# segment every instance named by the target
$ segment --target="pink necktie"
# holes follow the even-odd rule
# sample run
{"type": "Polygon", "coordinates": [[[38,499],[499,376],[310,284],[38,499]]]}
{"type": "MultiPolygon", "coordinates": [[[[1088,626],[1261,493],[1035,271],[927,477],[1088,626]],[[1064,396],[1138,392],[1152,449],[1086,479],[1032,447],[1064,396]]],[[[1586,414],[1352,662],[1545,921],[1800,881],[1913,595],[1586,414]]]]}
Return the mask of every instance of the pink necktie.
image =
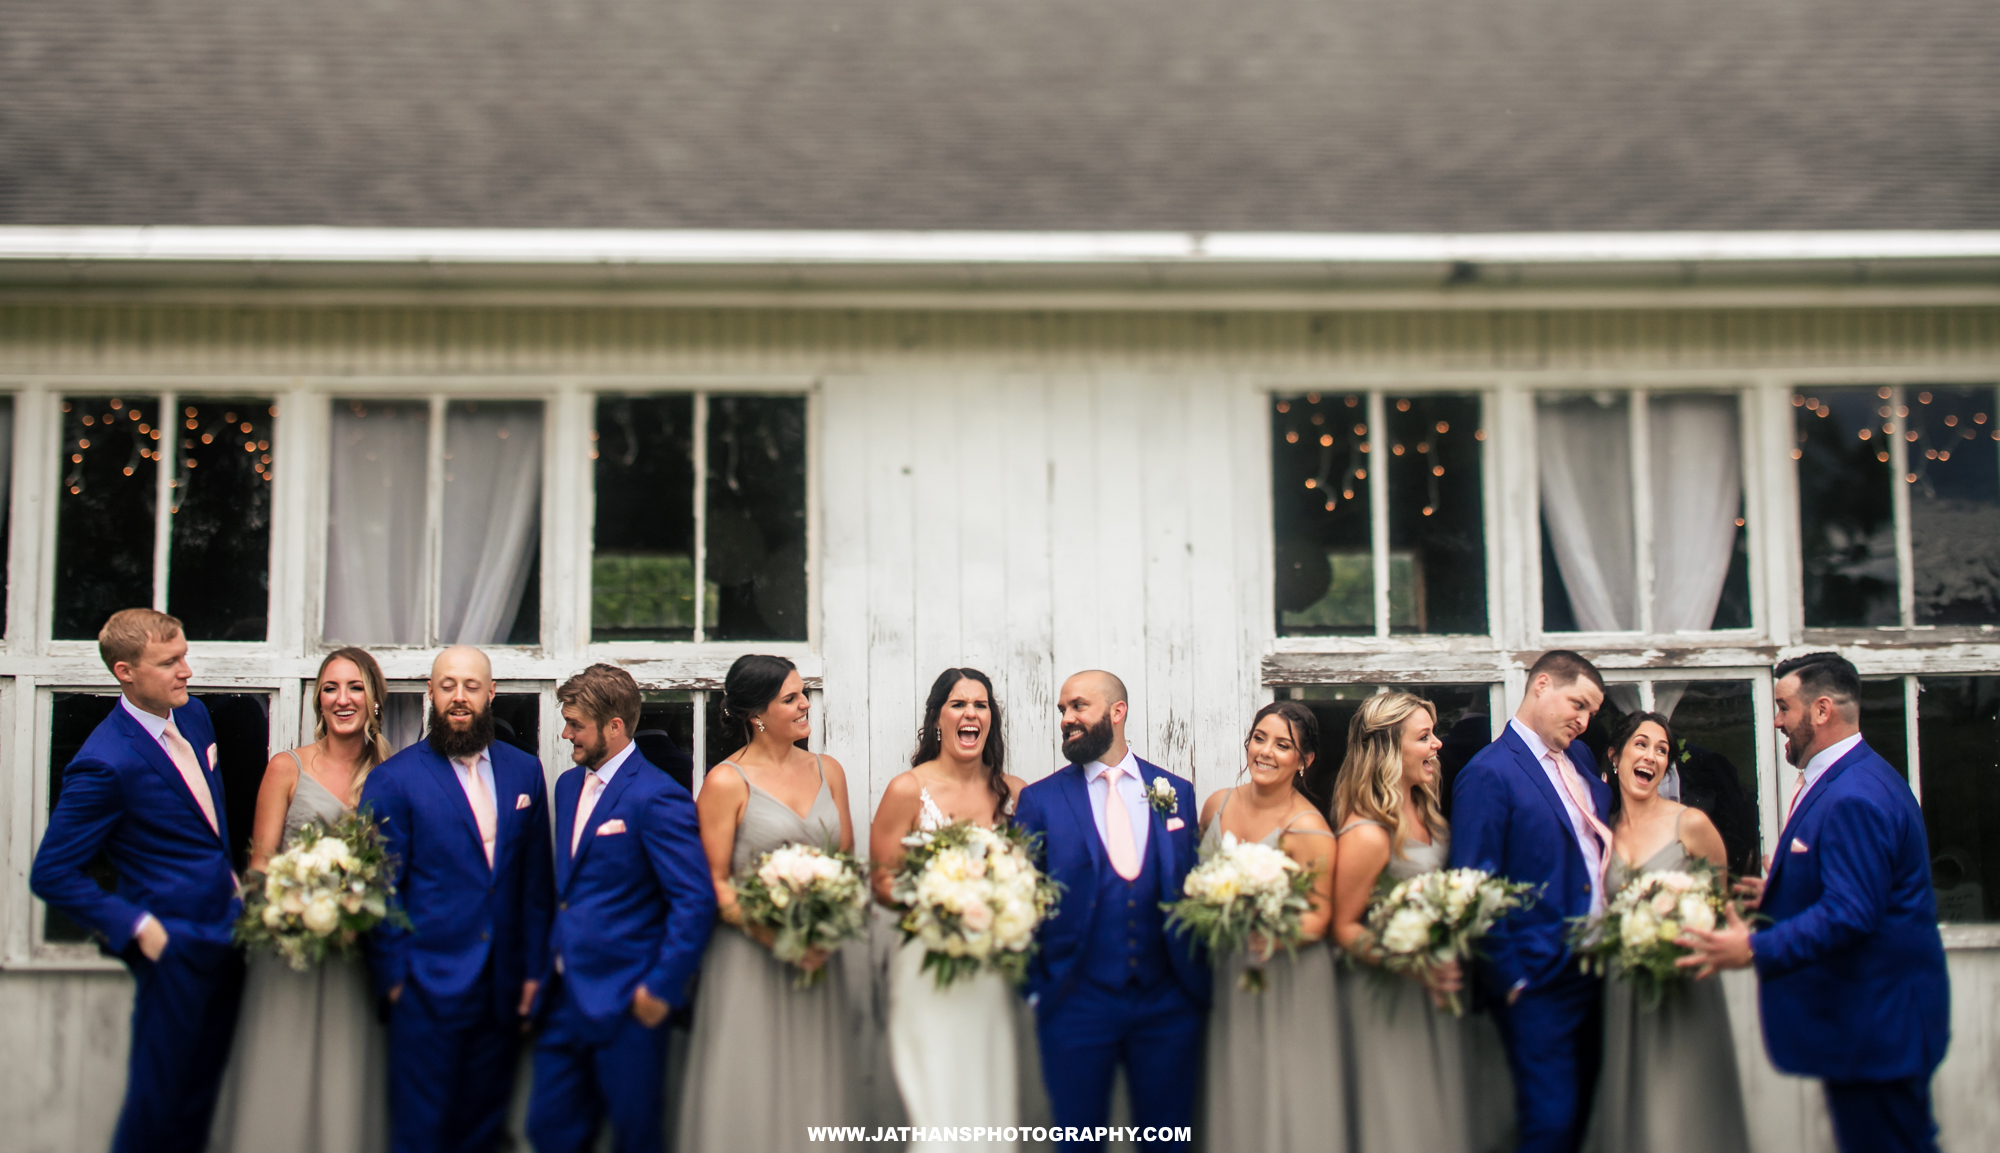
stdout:
{"type": "Polygon", "coordinates": [[[573,825],[571,852],[573,859],[579,846],[590,815],[594,809],[594,805],[603,786],[603,780],[593,771],[586,774],[573,825]]]}
{"type": "Polygon", "coordinates": [[[1612,846],[1611,830],[1596,816],[1587,791],[1573,766],[1564,755],[1551,751],[1549,755],[1570,798],[1598,841],[1599,845],[1598,859],[1595,863],[1595,877],[1601,887],[1607,870],[1612,846]]]}
{"type": "Polygon", "coordinates": [[[494,800],[477,769],[476,758],[467,766],[475,817],[481,839],[485,857],[490,869],[495,861],[495,845],[497,833],[497,814],[494,800]]]}
{"type": "Polygon", "coordinates": [[[1796,809],[1797,804],[1806,788],[1805,770],[1801,768],[1797,772],[1797,779],[1790,803],[1788,804],[1785,822],[1788,824],[1796,809]]]}
{"type": "Polygon", "coordinates": [[[1127,809],[1117,786],[1123,771],[1119,766],[1109,767],[1104,775],[1107,788],[1105,803],[1106,847],[1111,864],[1120,877],[1126,880],[1133,880],[1140,873],[1140,865],[1127,809]]]}
{"type": "Polygon", "coordinates": [[[213,797],[192,748],[170,719],[163,732],[169,757],[179,771],[186,785],[213,831],[220,835],[213,797]]]}

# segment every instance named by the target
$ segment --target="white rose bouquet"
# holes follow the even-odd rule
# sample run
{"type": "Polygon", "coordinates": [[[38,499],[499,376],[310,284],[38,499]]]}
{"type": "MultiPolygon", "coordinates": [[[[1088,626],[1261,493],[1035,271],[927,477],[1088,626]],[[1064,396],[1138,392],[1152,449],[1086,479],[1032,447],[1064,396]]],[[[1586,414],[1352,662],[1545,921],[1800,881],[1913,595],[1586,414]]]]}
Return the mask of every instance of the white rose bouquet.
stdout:
{"type": "MultiPolygon", "coordinates": [[[[1443,964],[1467,961],[1476,955],[1478,942],[1504,914],[1531,903],[1533,886],[1506,880],[1475,868],[1433,870],[1391,885],[1369,906],[1364,923],[1380,956],[1381,967],[1388,972],[1419,976],[1443,964]]],[[[1457,993],[1446,994],[1446,1005],[1455,1016],[1463,1016],[1463,1007],[1457,993]]]]}
{"type": "Polygon", "coordinates": [[[1011,825],[990,830],[963,820],[934,831],[912,833],[903,840],[905,855],[891,883],[891,898],[905,910],[899,922],[905,941],[920,941],[926,951],[920,968],[933,974],[939,988],[990,967],[1016,986],[1024,981],[1038,926],[1053,913],[1060,889],[1034,865],[1032,835],[1011,825]]]}
{"type": "Polygon", "coordinates": [[[295,971],[308,971],[334,952],[349,956],[357,950],[360,936],[386,922],[408,928],[409,921],[395,901],[391,859],[383,845],[376,822],[364,814],[350,814],[331,824],[316,822],[303,826],[289,848],[271,859],[264,873],[248,873],[239,892],[244,908],[234,927],[234,939],[248,948],[269,950],[284,958],[295,971]]]}
{"type": "Polygon", "coordinates": [[[1281,946],[1291,953],[1302,938],[1301,917],[1309,908],[1314,874],[1279,848],[1240,839],[1225,831],[1220,848],[1188,873],[1181,900],[1165,904],[1168,928],[1191,933],[1216,957],[1247,949],[1253,937],[1261,938],[1261,950],[1255,951],[1238,984],[1247,992],[1262,992],[1266,985],[1261,967],[1281,946]]]}
{"type": "MultiPolygon", "coordinates": [[[[763,854],[752,867],[733,881],[745,925],[761,926],[773,932],[772,954],[781,962],[796,965],[813,949],[829,950],[866,933],[869,895],[865,874],[852,854],[792,843],[763,854]]],[[[796,988],[812,987],[824,977],[824,966],[801,971],[793,983],[796,988]]]]}
{"type": "Polygon", "coordinates": [[[1642,1008],[1651,1011],[1689,979],[1689,970],[1678,968],[1675,961],[1691,952],[1674,942],[1687,930],[1709,931],[1724,920],[1727,904],[1726,875],[1703,859],[1681,870],[1651,871],[1632,879],[1611,898],[1600,918],[1571,918],[1569,939],[1585,970],[1629,980],[1636,984],[1642,1008]]]}

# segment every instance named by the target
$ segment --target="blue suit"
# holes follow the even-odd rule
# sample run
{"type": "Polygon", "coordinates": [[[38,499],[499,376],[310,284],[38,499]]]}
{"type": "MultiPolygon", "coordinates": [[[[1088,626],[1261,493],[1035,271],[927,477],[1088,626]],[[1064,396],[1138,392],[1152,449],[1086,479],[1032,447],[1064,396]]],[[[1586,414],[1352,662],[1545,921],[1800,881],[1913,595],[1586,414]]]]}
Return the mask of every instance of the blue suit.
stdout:
{"type": "Polygon", "coordinates": [[[62,789],[33,865],[31,887],[39,897],[96,932],[131,968],[136,984],[126,1096],[113,1144],[114,1152],[204,1151],[233,1032],[243,980],[242,954],[233,946],[231,927],[241,907],[231,866],[222,781],[208,753],[215,740],[205,707],[193,699],[173,712],[174,725],[193,748],[210,790],[219,829],[211,827],[179,771],[160,744],[121,704],[97,727],[65,770],[62,789]],[[170,937],[158,962],[147,961],[131,936],[145,913],[152,913],[170,937]],[[119,874],[116,891],[107,893],[83,871],[102,848],[119,874]]]}
{"type": "MultiPolygon", "coordinates": [[[[1515,1082],[1520,1151],[1570,1151],[1581,1145],[1601,1055],[1601,980],[1581,973],[1564,941],[1565,920],[1590,913],[1593,862],[1586,859],[1556,785],[1511,724],[1461,770],[1453,784],[1453,827],[1449,861],[1452,868],[1472,867],[1542,887],[1536,902],[1501,919],[1483,943],[1486,956],[1474,975],[1499,1024],[1515,1082]],[[1517,986],[1523,991],[1511,1007],[1506,997],[1517,986]]],[[[1580,742],[1572,742],[1565,752],[1588,786],[1590,801],[1601,820],[1610,805],[1609,788],[1596,777],[1594,757],[1580,742]]]]}
{"type": "Polygon", "coordinates": [[[494,865],[487,864],[474,812],[451,764],[423,741],[378,765],[364,784],[360,807],[381,822],[386,849],[396,858],[395,884],[413,930],[382,927],[370,936],[369,953],[378,995],[402,987],[390,1014],[390,1099],[393,1149],[401,1153],[492,1150],[501,1133],[523,1019],[518,1012],[523,983],[545,971],[552,894],[550,826],[541,767],[536,758],[497,741],[490,746],[496,825],[494,865]]]}
{"type": "Polygon", "coordinates": [[[646,1028],[631,1013],[632,996],[639,985],[676,1008],[686,1005],[713,926],[717,900],[688,791],[633,749],[598,795],[572,859],[571,837],[586,772],[575,767],[556,782],[556,908],[549,952],[562,966],[545,974],[539,1001],[545,1027],[536,1045],[527,1130],[539,1153],[581,1153],[592,1148],[607,1110],[622,1153],[657,1153],[662,1144],[666,1025],[646,1028]]]}
{"type": "MultiPolygon", "coordinates": [[[[1209,968],[1194,953],[1186,936],[1167,932],[1160,903],[1180,898],[1186,875],[1198,859],[1193,784],[1142,760],[1136,761],[1145,787],[1163,778],[1176,788],[1175,829],[1153,809],[1139,877],[1127,882],[1112,869],[1095,820],[1083,768],[1071,764],[1022,790],[1014,822],[1040,837],[1045,871],[1064,888],[1055,915],[1041,926],[1038,951],[1030,964],[1028,986],[1035,1003],[1043,1068],[1056,1126],[1098,1127],[1108,1124],[1111,1087],[1118,1064],[1126,1067],[1133,1123],[1140,1126],[1190,1126],[1197,1092],[1204,1016],[1213,992],[1209,968]]],[[[1064,1148],[1102,1148],[1102,1142],[1065,1143],[1064,1148]]]]}
{"type": "Polygon", "coordinates": [[[1906,782],[1863,742],[1826,769],[1799,801],[1778,840],[1759,911],[1774,921],[1753,936],[1765,1044],[1775,1066],[1788,1073],[1823,1078],[1840,1145],[1845,1150],[1936,1149],[1928,1086],[1949,1042],[1949,984],[1938,925],[1922,813],[1906,782]]]}

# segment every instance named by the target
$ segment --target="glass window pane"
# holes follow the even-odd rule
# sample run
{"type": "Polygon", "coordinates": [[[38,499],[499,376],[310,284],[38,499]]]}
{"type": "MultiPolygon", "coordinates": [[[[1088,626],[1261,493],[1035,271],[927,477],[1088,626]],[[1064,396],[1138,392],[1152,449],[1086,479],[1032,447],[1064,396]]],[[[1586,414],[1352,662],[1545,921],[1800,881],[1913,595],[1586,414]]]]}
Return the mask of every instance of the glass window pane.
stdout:
{"type": "MultiPolygon", "coordinates": [[[[10,542],[11,522],[10,510],[11,500],[12,451],[14,443],[13,397],[0,397],[0,557],[7,556],[10,542]]],[[[0,572],[0,633],[4,633],[6,625],[6,590],[10,575],[0,572]]]]}
{"type": "Polygon", "coordinates": [[[540,761],[541,755],[539,745],[540,693],[503,693],[496,694],[492,706],[495,724],[496,740],[511,745],[540,761]]]}
{"type": "Polygon", "coordinates": [[[226,812],[234,867],[240,872],[246,869],[257,796],[271,752],[269,745],[269,715],[271,700],[269,693],[198,692],[191,695],[207,708],[216,736],[218,769],[223,779],[224,808],[226,812]]]}
{"type": "MultiPolygon", "coordinates": [[[[64,770],[75,757],[91,734],[119,702],[118,694],[57,692],[53,695],[48,797],[49,811],[53,812],[62,787],[64,770]]],[[[85,943],[92,939],[90,931],[52,906],[44,906],[44,940],[51,943],[85,943]]],[[[107,891],[116,887],[117,873],[108,855],[100,851],[85,871],[107,891]]]]}
{"type": "Polygon", "coordinates": [[[1756,774],[1760,735],[1754,715],[1753,681],[1654,682],[1655,708],[1670,718],[1676,739],[1675,766],[1680,782],[1680,801],[1707,813],[1722,835],[1731,869],[1739,873],[1756,873],[1761,853],[1756,774]]]}
{"type": "Polygon", "coordinates": [[[2000,447],[1994,388],[1905,388],[1907,410],[1906,439],[1916,624],[1922,625],[1986,624],[2000,621],[2000,447]]]}
{"type": "Polygon", "coordinates": [[[705,576],[717,605],[704,630],[708,638],[720,640],[806,640],[806,403],[804,397],[713,397],[708,401],[705,576]]]}
{"type": "Polygon", "coordinates": [[[1892,625],[1899,623],[1896,555],[1889,472],[1890,389],[1837,388],[1793,395],[1805,622],[1808,627],[1858,627],[1892,625]]]}
{"type": "Polygon", "coordinates": [[[1922,802],[1939,914],[1942,921],[1982,922],[2000,919],[2000,677],[1921,678],[1918,722],[1922,767],[1922,802]],[[1988,885],[1987,868],[1997,870],[1988,885]]]}
{"type": "MultiPolygon", "coordinates": [[[[1866,742],[1904,778],[1908,778],[1908,755],[1906,705],[1903,677],[1863,678],[1860,711],[1860,727],[1866,742]]],[[[1789,801],[1795,774],[1786,780],[1781,795],[1789,801]]]]}
{"type": "Polygon", "coordinates": [[[1480,398],[1473,396],[1416,396],[1390,400],[1387,413],[1388,453],[1383,459],[1389,486],[1390,549],[1390,622],[1392,632],[1456,634],[1483,634],[1489,631],[1486,602],[1486,563],[1480,458],[1483,435],[1480,398]]]}
{"type": "Polygon", "coordinates": [[[159,414],[151,403],[113,398],[70,398],[63,403],[62,486],[59,492],[53,632],[55,639],[94,639],[107,618],[120,609],[153,605],[153,560],[159,430],[153,425],[159,414]]]}
{"type": "Polygon", "coordinates": [[[539,577],[543,407],[540,402],[454,401],[447,410],[439,613],[439,641],[486,645],[539,643],[539,577]]]}
{"type": "Polygon", "coordinates": [[[1629,398],[1608,391],[1587,396],[1542,397],[1537,412],[1543,553],[1543,631],[1627,631],[1639,628],[1632,500],[1629,398]]]}
{"type": "Polygon", "coordinates": [[[1274,400],[1272,441],[1277,627],[1279,636],[1373,634],[1375,630],[1373,569],[1371,553],[1369,470],[1365,397],[1360,394],[1308,394],[1274,400]]]}
{"type": "Polygon", "coordinates": [[[643,694],[641,720],[634,737],[640,752],[650,763],[666,772],[685,788],[692,789],[692,757],[694,722],[694,695],[687,692],[648,692],[643,694]]]}
{"type": "Polygon", "coordinates": [[[181,441],[173,473],[171,554],[168,579],[168,610],[182,620],[190,640],[260,641],[267,636],[275,404],[270,398],[182,400],[179,427],[168,431],[181,441]]]}
{"type": "MultiPolygon", "coordinates": [[[[1450,785],[1461,768],[1493,739],[1489,685],[1389,685],[1414,693],[1435,704],[1439,714],[1436,732],[1443,745],[1440,754],[1440,792],[1449,817],[1450,785]]],[[[1351,684],[1304,686],[1290,691],[1313,712],[1319,723],[1319,753],[1306,775],[1303,790],[1323,812],[1330,805],[1338,772],[1345,755],[1348,726],[1363,700],[1379,692],[1384,686],[1351,684]]]]}
{"type": "Polygon", "coordinates": [[[324,634],[330,642],[357,644],[421,644],[425,641],[426,601],[423,586],[429,438],[429,404],[349,400],[333,403],[324,634]]]}
{"type": "MultiPolygon", "coordinates": [[[[631,640],[692,640],[695,620],[693,541],[694,537],[693,402],[689,395],[649,397],[603,397],[597,402],[594,438],[595,516],[592,567],[592,640],[631,640]]],[[[706,606],[713,621],[715,605],[706,606]]]]}

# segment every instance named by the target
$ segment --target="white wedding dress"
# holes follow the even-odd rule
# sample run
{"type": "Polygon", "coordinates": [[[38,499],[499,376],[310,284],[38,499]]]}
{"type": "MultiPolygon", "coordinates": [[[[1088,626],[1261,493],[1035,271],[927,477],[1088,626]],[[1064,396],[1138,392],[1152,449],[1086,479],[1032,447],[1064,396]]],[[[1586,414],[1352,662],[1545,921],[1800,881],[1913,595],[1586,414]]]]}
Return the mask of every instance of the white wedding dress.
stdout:
{"type": "MultiPolygon", "coordinates": [[[[922,971],[923,946],[914,940],[900,945],[891,964],[888,1031],[894,1074],[911,1125],[918,1128],[982,1126],[995,1128],[1021,1125],[1018,1056],[1016,1049],[1017,997],[1002,977],[989,969],[939,990],[933,975],[922,971]]],[[[978,1150],[1013,1151],[1017,1142],[934,1142],[918,1139],[909,1144],[910,1153],[978,1150]]],[[[935,830],[950,823],[925,789],[921,794],[920,830],[935,830]]]]}

